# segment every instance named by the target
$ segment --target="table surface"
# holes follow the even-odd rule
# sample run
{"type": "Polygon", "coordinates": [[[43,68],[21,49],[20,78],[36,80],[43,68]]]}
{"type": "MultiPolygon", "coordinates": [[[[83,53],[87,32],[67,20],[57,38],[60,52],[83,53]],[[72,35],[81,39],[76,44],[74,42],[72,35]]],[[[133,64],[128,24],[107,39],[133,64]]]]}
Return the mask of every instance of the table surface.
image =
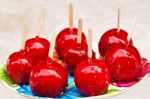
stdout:
{"type": "MultiPolygon", "coordinates": [[[[39,25],[37,21],[41,10],[41,8],[46,9],[46,20],[44,28],[41,31],[40,35],[48,39],[49,39],[52,32],[57,32],[68,25],[68,4],[71,0],[0,0],[0,65],[4,64],[11,53],[20,49],[20,45],[22,37],[22,27],[24,23],[28,25],[29,29],[28,34],[28,38],[35,36],[38,29],[39,25]]],[[[97,44],[102,34],[107,30],[116,27],[117,13],[117,8],[121,8],[121,28],[125,29],[129,34],[131,30],[131,23],[135,15],[138,17],[138,22],[135,29],[133,36],[134,45],[140,50],[141,56],[145,57],[150,58],[150,52],[149,54],[150,47],[149,40],[150,35],[149,31],[150,27],[150,0],[72,0],[74,4],[74,26],[77,27],[77,18],[83,18],[83,30],[87,36],[87,30],[90,26],[93,30],[93,47],[97,53],[97,44]]],[[[132,99],[130,98],[139,99],[150,99],[150,76],[145,82],[141,84],[137,87],[122,94],[111,98],[112,99],[132,99]]],[[[0,99],[23,99],[26,98],[16,94],[4,86],[3,87],[0,81],[0,99]]]]}

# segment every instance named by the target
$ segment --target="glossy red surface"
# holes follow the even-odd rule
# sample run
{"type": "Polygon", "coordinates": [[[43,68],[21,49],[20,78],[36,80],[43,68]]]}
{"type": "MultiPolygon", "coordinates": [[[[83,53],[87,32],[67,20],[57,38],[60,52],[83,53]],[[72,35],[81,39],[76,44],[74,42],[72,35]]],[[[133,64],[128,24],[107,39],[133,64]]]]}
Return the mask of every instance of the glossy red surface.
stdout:
{"type": "Polygon", "coordinates": [[[73,75],[74,75],[74,72],[76,68],[77,64],[84,60],[86,60],[88,58],[87,53],[87,46],[86,48],[84,47],[80,44],[76,44],[74,47],[66,49],[64,52],[64,54],[63,59],[67,67],[70,74],[73,75]]]}
{"type": "Polygon", "coordinates": [[[49,41],[43,38],[41,38],[38,36],[37,36],[34,38],[28,39],[25,44],[25,48],[28,52],[34,56],[37,62],[38,63],[45,62],[48,56],[49,49],[50,45],[49,41]]]}
{"type": "MultiPolygon", "coordinates": [[[[75,45],[70,48],[64,50],[64,54],[63,59],[67,68],[68,68],[69,73],[73,76],[74,74],[74,72],[77,66],[77,64],[84,60],[88,59],[88,53],[87,49],[88,51],[88,46],[86,46],[88,45],[84,46],[81,44],[76,43],[75,45]]],[[[95,59],[95,53],[96,52],[92,51],[92,58],[95,59]]]]}
{"type": "MultiPolygon", "coordinates": [[[[63,58],[64,54],[64,50],[67,48],[72,48],[70,47],[74,46],[74,43],[75,45],[77,41],[77,37],[78,29],[77,28],[73,28],[71,31],[69,28],[65,28],[65,29],[61,31],[58,35],[56,39],[56,49],[58,54],[60,58],[63,58]]],[[[87,46],[86,38],[83,32],[82,34],[82,38],[81,42],[82,46],[87,46]]]]}
{"type": "Polygon", "coordinates": [[[109,71],[106,64],[102,61],[97,59],[90,59],[83,61],[80,63],[78,65],[74,75],[75,83],[78,89],[81,93],[82,95],[87,96],[92,96],[99,95],[103,94],[107,92],[110,80],[110,76],[109,71]]]}
{"type": "Polygon", "coordinates": [[[31,72],[30,77],[30,86],[34,94],[39,96],[52,97],[56,97],[62,95],[65,90],[67,86],[67,76],[68,78],[67,70],[62,66],[56,62],[51,60],[52,59],[48,59],[48,60],[47,64],[38,64],[35,66],[31,72]]]}
{"type": "Polygon", "coordinates": [[[126,47],[122,46],[114,46],[116,47],[111,48],[108,52],[105,57],[105,60],[109,67],[111,74],[112,81],[128,81],[137,80],[139,78],[142,68],[141,59],[140,55],[138,51],[135,47],[131,46],[126,47]]]}
{"type": "MultiPolygon", "coordinates": [[[[108,50],[114,46],[117,45],[125,45],[125,46],[129,44],[129,41],[127,39],[128,33],[125,31],[121,29],[120,28],[120,32],[117,33],[117,29],[114,28],[114,29],[109,30],[103,34],[98,44],[99,52],[102,57],[104,57],[108,50]]],[[[130,43],[132,46],[132,41],[130,43]]]]}
{"type": "Polygon", "coordinates": [[[21,51],[12,53],[9,57],[6,64],[7,65],[6,69],[7,73],[9,76],[15,83],[23,85],[21,84],[27,84],[29,81],[29,75],[32,68],[34,64],[34,61],[33,56],[27,53],[25,52],[27,51],[22,50],[21,51]]]}

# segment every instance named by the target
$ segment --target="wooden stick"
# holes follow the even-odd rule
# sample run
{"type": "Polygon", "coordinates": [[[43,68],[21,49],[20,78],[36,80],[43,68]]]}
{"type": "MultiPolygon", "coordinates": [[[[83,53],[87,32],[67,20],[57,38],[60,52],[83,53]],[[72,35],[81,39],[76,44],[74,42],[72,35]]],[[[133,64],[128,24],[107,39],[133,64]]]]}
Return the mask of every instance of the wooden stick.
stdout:
{"type": "Polygon", "coordinates": [[[117,34],[120,30],[120,8],[118,8],[118,12],[117,21],[117,34]]]}
{"type": "Polygon", "coordinates": [[[21,45],[21,49],[24,49],[25,43],[27,36],[28,28],[27,24],[23,24],[22,29],[22,38],[21,45]]]}
{"type": "Polygon", "coordinates": [[[54,47],[55,45],[56,33],[52,33],[51,40],[50,48],[49,53],[49,57],[53,59],[54,47]]]}
{"type": "Polygon", "coordinates": [[[37,30],[38,30],[36,34],[38,36],[39,36],[41,32],[44,27],[45,22],[46,12],[44,8],[41,8],[41,10],[40,15],[38,21],[38,25],[37,23],[38,27],[37,30]]]}
{"type": "Polygon", "coordinates": [[[73,29],[73,4],[71,2],[69,5],[69,28],[72,29],[73,29]]]}
{"type": "Polygon", "coordinates": [[[78,22],[78,36],[77,43],[81,43],[82,33],[82,19],[79,19],[78,22]]]}
{"type": "Polygon", "coordinates": [[[88,57],[91,58],[92,56],[92,29],[90,27],[88,30],[88,57]]]}
{"type": "Polygon", "coordinates": [[[137,17],[134,17],[134,18],[131,24],[131,31],[129,33],[127,38],[129,42],[132,38],[132,36],[136,26],[137,22],[137,17]]]}

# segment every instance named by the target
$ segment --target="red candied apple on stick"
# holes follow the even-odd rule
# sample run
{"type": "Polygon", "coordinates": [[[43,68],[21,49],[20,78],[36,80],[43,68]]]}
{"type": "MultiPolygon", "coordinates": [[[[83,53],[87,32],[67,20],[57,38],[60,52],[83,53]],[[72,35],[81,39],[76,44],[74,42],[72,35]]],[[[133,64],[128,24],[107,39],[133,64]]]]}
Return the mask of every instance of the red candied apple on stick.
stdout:
{"type": "MultiPolygon", "coordinates": [[[[77,40],[78,36],[77,37],[78,31],[78,29],[73,27],[73,5],[72,2],[69,6],[69,28],[66,28],[61,31],[58,35],[56,39],[56,50],[60,58],[62,59],[64,55],[64,50],[68,48],[70,48],[75,45],[76,45],[77,40]]],[[[81,39],[82,37],[81,42],[82,46],[87,46],[85,34],[84,36],[84,33],[82,33],[81,39]]]]}
{"type": "MultiPolygon", "coordinates": [[[[100,39],[99,43],[98,44],[99,52],[102,57],[104,57],[109,49],[114,46],[117,45],[124,45],[122,46],[126,45],[125,46],[129,44],[129,42],[127,38],[128,37],[128,33],[124,30],[120,29],[120,9],[118,9],[118,15],[117,28],[112,29],[105,32],[100,39]]],[[[130,45],[132,45],[132,41],[131,39],[130,45]]]]}
{"type": "Polygon", "coordinates": [[[36,61],[36,63],[38,63],[45,62],[48,56],[48,52],[50,44],[48,40],[44,38],[42,38],[38,36],[37,36],[34,38],[29,39],[26,41],[25,48],[26,50],[35,57],[36,61]]]}
{"type": "MultiPolygon", "coordinates": [[[[128,46],[115,46],[108,51],[105,57],[105,60],[109,67],[110,68],[111,76],[112,81],[119,82],[126,81],[130,81],[137,80],[139,77],[141,73],[142,67],[141,61],[141,57],[138,51],[135,47],[131,46],[128,43],[128,46]]],[[[136,20],[137,19],[135,19],[132,26],[132,30],[130,36],[129,34],[128,39],[130,42],[133,33],[134,27],[135,29],[136,20]]]]}
{"type": "Polygon", "coordinates": [[[25,44],[25,49],[36,58],[36,63],[38,63],[45,62],[48,56],[48,52],[49,50],[50,44],[48,40],[39,36],[42,29],[44,25],[45,17],[45,10],[41,10],[41,14],[39,18],[38,25],[39,23],[39,26],[37,30],[38,30],[35,38],[28,39],[25,44]]]}
{"type": "Polygon", "coordinates": [[[68,80],[67,78],[68,76],[66,68],[60,64],[53,60],[53,56],[55,40],[53,37],[53,41],[52,39],[49,55],[49,56],[47,60],[47,63],[45,64],[41,63],[43,64],[37,64],[32,70],[30,76],[30,81],[29,79],[31,89],[34,94],[40,96],[48,97],[52,98],[57,97],[61,95],[62,95],[65,90],[67,86],[67,80],[68,80]]]}
{"type": "Polygon", "coordinates": [[[81,43],[82,37],[81,39],[82,35],[82,21],[80,18],[78,21],[78,36],[76,44],[75,43],[73,47],[72,45],[72,47],[65,50],[64,53],[63,59],[65,63],[67,66],[68,70],[71,75],[74,75],[74,72],[78,63],[88,58],[87,53],[87,46],[83,46],[81,43]]]}
{"type": "Polygon", "coordinates": [[[104,61],[97,59],[92,59],[92,38],[91,29],[89,29],[88,42],[88,57],[89,57],[88,59],[81,62],[77,65],[77,70],[76,68],[74,76],[75,82],[75,83],[80,93],[85,96],[94,96],[104,94],[107,92],[110,81],[110,76],[109,71],[107,67],[107,65],[104,61]]]}
{"type": "MultiPolygon", "coordinates": [[[[28,51],[21,49],[20,51],[12,53],[8,58],[7,60],[6,67],[7,65],[6,70],[8,75],[12,80],[13,81],[17,84],[22,84],[20,85],[27,84],[28,84],[29,79],[29,75],[32,68],[34,64],[34,59],[32,55],[26,52],[28,51]]],[[[22,42],[21,47],[24,48],[24,44],[26,37],[27,30],[25,25],[25,28],[23,28],[23,38],[22,42]]]]}

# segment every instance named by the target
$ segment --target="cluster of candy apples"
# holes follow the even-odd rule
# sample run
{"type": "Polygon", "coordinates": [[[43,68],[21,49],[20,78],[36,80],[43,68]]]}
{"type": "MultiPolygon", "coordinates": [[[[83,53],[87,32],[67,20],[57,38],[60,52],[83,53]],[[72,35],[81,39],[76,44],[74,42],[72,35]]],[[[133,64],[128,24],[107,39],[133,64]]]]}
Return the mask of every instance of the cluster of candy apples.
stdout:
{"type": "Polygon", "coordinates": [[[38,36],[34,38],[29,39],[25,41],[25,47],[19,51],[14,53],[10,55],[7,61],[7,72],[10,78],[17,84],[23,85],[24,84],[30,84],[31,89],[35,95],[49,97],[57,97],[61,95],[65,92],[67,85],[68,75],[68,71],[74,78],[76,86],[81,94],[85,96],[92,96],[104,94],[107,92],[109,84],[114,81],[116,82],[127,81],[125,82],[137,80],[139,78],[142,68],[140,55],[138,51],[134,46],[131,39],[128,39],[128,33],[120,28],[112,29],[108,31],[103,34],[98,45],[100,55],[101,55],[102,59],[96,59],[94,50],[92,52],[92,38],[91,29],[87,32],[89,33],[88,38],[88,44],[85,35],[82,31],[82,21],[83,20],[79,19],[78,24],[78,28],[73,28],[73,17],[72,13],[73,8],[71,3],[70,5],[69,10],[70,21],[69,19],[69,28],[66,28],[59,33],[56,38],[56,44],[52,39],[51,43],[47,40],[38,36]],[[54,48],[55,49],[60,59],[64,60],[64,64],[59,64],[53,57],[54,48]]]}

